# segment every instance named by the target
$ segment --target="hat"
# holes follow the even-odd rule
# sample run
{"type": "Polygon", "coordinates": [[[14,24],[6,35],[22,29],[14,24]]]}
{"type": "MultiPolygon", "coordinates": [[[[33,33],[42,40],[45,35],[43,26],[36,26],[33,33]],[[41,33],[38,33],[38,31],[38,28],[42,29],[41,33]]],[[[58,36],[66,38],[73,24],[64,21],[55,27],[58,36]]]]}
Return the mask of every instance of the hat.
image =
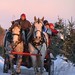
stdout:
{"type": "Polygon", "coordinates": [[[55,26],[53,25],[55,24],[51,23],[49,24],[51,29],[55,26]]]}
{"type": "Polygon", "coordinates": [[[45,26],[48,22],[47,20],[44,20],[43,24],[44,23],[45,26]]]}
{"type": "Polygon", "coordinates": [[[49,25],[54,27],[54,24],[53,23],[49,23],[51,24],[49,25]]]}
{"type": "Polygon", "coordinates": [[[22,13],[24,14],[21,14],[21,18],[22,16],[26,18],[26,14],[22,13]]]}

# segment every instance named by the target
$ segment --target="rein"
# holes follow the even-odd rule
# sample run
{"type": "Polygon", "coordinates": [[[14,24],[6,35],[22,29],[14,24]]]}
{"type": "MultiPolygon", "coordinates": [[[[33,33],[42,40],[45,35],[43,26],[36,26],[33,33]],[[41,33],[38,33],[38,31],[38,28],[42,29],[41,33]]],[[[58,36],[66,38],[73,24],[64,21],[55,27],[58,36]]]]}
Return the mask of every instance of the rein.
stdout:
{"type": "Polygon", "coordinates": [[[11,34],[14,35],[21,36],[19,34],[11,34]]]}
{"type": "Polygon", "coordinates": [[[41,57],[42,56],[41,52],[40,52],[42,48],[42,44],[41,47],[41,49],[39,49],[35,46],[32,44],[33,46],[38,52],[37,55],[38,53],[41,57]]]}
{"type": "Polygon", "coordinates": [[[23,41],[17,41],[16,43],[12,43],[12,46],[11,44],[13,51],[17,46],[18,44],[22,42],[23,41]]]}
{"type": "Polygon", "coordinates": [[[37,54],[41,54],[39,55],[42,56],[41,52],[40,52],[42,48],[43,45],[42,45],[45,41],[44,36],[43,32],[42,35],[43,35],[41,39],[43,40],[39,41],[42,43],[36,43],[32,41],[31,43],[33,46],[38,52],[37,54]],[[38,46],[41,45],[41,49],[39,49],[35,46],[38,46]]]}
{"type": "Polygon", "coordinates": [[[20,37],[20,34],[11,34],[14,35],[18,36],[18,41],[15,42],[17,43],[13,43],[12,41],[12,48],[15,49],[19,43],[23,42],[22,41],[20,37]]]}
{"type": "Polygon", "coordinates": [[[13,51],[17,46],[18,44],[22,42],[21,38],[19,37],[22,35],[18,34],[12,34],[14,37],[14,35],[18,36],[18,41],[16,41],[16,43],[11,42],[13,43],[11,43],[12,45],[11,44],[13,51]]]}
{"type": "Polygon", "coordinates": [[[38,51],[38,55],[39,53],[42,57],[41,50],[44,42],[46,42],[45,37],[45,36],[42,31],[38,30],[34,31],[35,27],[34,24],[35,26],[35,21],[32,27],[33,28],[32,32],[33,30],[33,35],[32,33],[33,37],[30,43],[32,44],[34,48],[38,51]],[[37,32],[40,32],[42,36],[40,42],[36,43],[35,40],[36,40],[35,36],[37,32]],[[38,50],[37,46],[41,46],[40,50],[39,48],[38,50]]]}

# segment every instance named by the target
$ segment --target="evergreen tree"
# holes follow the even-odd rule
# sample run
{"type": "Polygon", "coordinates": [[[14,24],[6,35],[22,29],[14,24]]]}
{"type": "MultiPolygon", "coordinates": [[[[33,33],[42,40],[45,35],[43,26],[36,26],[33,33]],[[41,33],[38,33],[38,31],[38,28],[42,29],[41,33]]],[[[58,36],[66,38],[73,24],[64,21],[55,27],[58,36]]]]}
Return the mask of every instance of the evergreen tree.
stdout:
{"type": "Polygon", "coordinates": [[[62,53],[65,54],[63,55],[69,59],[67,60],[69,60],[74,63],[75,63],[75,30],[74,32],[75,29],[73,29],[74,25],[74,23],[71,18],[71,21],[67,21],[69,22],[68,28],[67,26],[68,31],[66,31],[67,35],[64,36],[66,36],[65,39],[63,46],[63,48],[62,53]],[[67,32],[68,32],[68,33],[67,34],[67,32]]]}
{"type": "MultiPolygon", "coordinates": [[[[57,36],[53,36],[51,40],[52,40],[50,48],[51,48],[52,52],[55,57],[60,54],[62,53],[60,53],[63,47],[63,40],[62,40],[56,35],[57,36]]],[[[58,19],[58,22],[55,23],[55,29],[59,31],[63,36],[64,33],[64,22],[63,24],[62,19],[58,19]]]]}

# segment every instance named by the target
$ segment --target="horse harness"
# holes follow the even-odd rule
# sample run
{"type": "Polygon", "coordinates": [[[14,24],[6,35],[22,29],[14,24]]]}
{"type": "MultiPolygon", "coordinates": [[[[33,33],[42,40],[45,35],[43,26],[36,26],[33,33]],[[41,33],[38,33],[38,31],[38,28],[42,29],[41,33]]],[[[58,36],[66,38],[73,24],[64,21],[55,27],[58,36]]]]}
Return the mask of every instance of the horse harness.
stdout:
{"type": "Polygon", "coordinates": [[[17,45],[21,43],[22,41],[21,35],[17,34],[11,34],[14,35],[18,36],[18,42],[17,40],[14,44],[13,42],[13,40],[11,44],[13,51],[17,46],[17,45]]]}
{"type": "MultiPolygon", "coordinates": [[[[37,44],[33,38],[32,37],[32,41],[30,42],[33,46],[38,52],[37,55],[38,53],[41,57],[42,56],[41,52],[40,52],[42,48],[44,42],[46,42],[46,40],[45,35],[41,32],[42,37],[41,38],[40,42],[38,43],[37,44]],[[42,47],[39,49],[36,47],[38,46],[40,45],[42,47]]],[[[38,31],[39,31],[38,29],[35,33],[38,31]]],[[[47,43],[46,44],[47,46],[47,43]]]]}

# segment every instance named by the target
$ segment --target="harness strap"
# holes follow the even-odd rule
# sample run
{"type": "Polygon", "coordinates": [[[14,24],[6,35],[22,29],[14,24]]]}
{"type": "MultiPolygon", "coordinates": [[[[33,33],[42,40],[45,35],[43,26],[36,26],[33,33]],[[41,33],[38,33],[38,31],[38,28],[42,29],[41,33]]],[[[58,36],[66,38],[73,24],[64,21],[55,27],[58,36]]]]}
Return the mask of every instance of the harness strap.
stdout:
{"type": "MultiPolygon", "coordinates": [[[[40,54],[41,57],[42,55],[40,51],[37,47],[32,44],[34,48],[38,51],[38,54],[40,54]]],[[[42,46],[41,45],[41,47],[42,47],[42,46]]]]}
{"type": "Polygon", "coordinates": [[[16,44],[12,44],[13,51],[15,48],[16,48],[19,43],[21,43],[21,41],[18,42],[14,43],[16,44]]]}
{"type": "Polygon", "coordinates": [[[21,36],[19,34],[11,34],[14,35],[21,36]]]}

